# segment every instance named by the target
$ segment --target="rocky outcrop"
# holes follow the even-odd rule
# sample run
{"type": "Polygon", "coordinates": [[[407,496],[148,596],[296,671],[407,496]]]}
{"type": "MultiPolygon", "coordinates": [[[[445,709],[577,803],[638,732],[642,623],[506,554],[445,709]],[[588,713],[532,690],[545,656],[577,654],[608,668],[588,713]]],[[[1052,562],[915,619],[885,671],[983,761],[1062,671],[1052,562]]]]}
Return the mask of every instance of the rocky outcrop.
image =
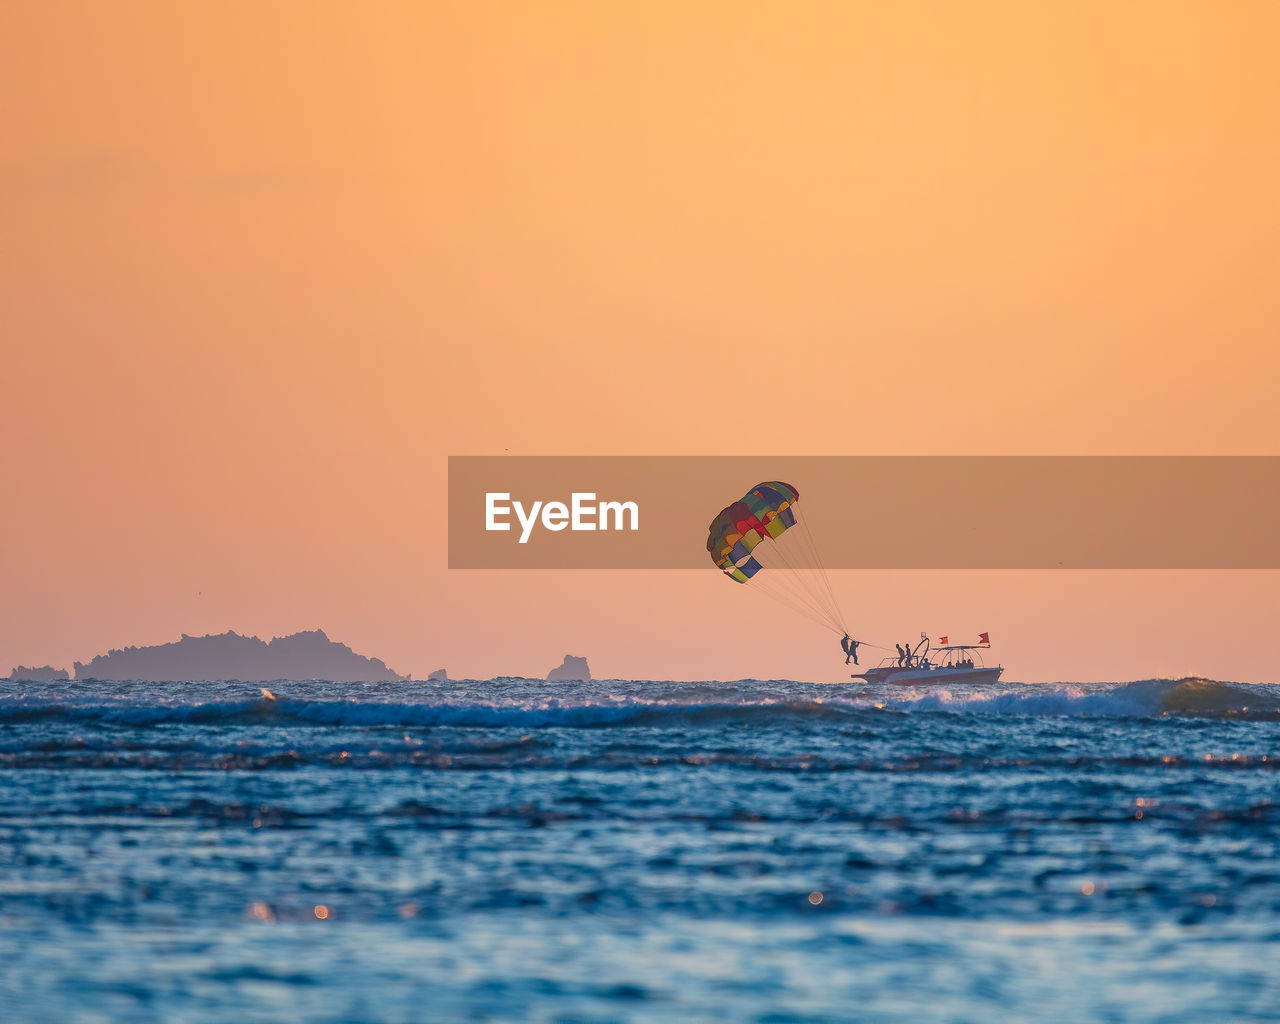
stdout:
{"type": "Polygon", "coordinates": [[[547,677],[547,681],[589,681],[591,677],[587,658],[570,655],[565,655],[563,663],[550,671],[547,677]]]}
{"type": "Polygon", "coordinates": [[[449,681],[449,678],[445,669],[441,668],[433,671],[427,676],[427,681],[449,681]]]}
{"type": "Polygon", "coordinates": [[[51,666],[33,667],[20,666],[14,668],[8,677],[8,681],[45,682],[70,680],[71,676],[66,669],[56,669],[51,666]]]}
{"type": "Polygon", "coordinates": [[[168,644],[112,650],[85,663],[75,662],[75,679],[161,681],[187,681],[221,679],[256,681],[321,679],[338,682],[400,681],[408,678],[390,670],[382,660],[358,655],[349,646],[330,640],[322,630],[311,630],[273,639],[269,642],[231,632],[195,637],[184,634],[180,640],[168,644]]]}

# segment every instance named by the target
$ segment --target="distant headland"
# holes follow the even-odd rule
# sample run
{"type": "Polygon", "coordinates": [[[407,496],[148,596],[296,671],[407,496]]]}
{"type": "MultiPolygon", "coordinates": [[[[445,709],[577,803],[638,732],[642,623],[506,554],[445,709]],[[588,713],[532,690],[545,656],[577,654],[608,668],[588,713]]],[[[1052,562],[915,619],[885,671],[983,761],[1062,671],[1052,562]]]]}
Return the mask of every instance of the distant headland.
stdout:
{"type": "MultiPolygon", "coordinates": [[[[319,679],[337,682],[403,681],[409,679],[390,669],[382,660],[358,655],[349,646],[331,640],[319,628],[265,641],[231,632],[197,637],[183,634],[180,640],[166,644],[110,650],[86,663],[74,662],[74,678],[110,681],[192,681],[218,679],[249,681],[302,680],[319,679]]],[[[30,669],[21,666],[10,675],[11,680],[49,681],[69,678],[65,671],[48,668],[30,669]]]]}
{"type": "Polygon", "coordinates": [[[71,676],[65,669],[56,669],[51,666],[29,667],[20,665],[15,667],[7,678],[11,681],[40,682],[65,681],[70,680],[71,676]]]}
{"type": "MultiPolygon", "coordinates": [[[[413,677],[395,672],[381,659],[358,654],[347,645],[331,640],[322,629],[315,629],[265,641],[231,631],[200,636],[182,634],[179,640],[163,644],[112,649],[85,662],[76,661],[72,672],[46,665],[38,667],[17,666],[1,681],[14,682],[102,681],[189,682],[220,680],[260,682],[320,680],[336,682],[406,682],[413,677]]],[[[586,657],[565,655],[562,663],[549,671],[547,681],[589,681],[593,678],[586,657]]],[[[428,682],[450,683],[448,672],[442,667],[429,673],[428,682]]]]}

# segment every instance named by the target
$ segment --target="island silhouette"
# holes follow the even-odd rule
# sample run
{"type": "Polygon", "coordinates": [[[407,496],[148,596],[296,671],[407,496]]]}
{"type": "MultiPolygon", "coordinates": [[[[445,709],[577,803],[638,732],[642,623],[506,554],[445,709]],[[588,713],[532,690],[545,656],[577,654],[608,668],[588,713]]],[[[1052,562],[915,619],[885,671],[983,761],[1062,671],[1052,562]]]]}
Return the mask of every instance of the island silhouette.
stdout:
{"type": "Polygon", "coordinates": [[[315,629],[269,640],[229,632],[196,637],[183,634],[180,640],[160,645],[114,649],[85,663],[74,663],[74,678],[113,681],[133,680],[153,682],[228,679],[257,682],[318,679],[339,682],[406,681],[409,677],[394,672],[380,659],[358,655],[347,645],[330,640],[323,630],[315,629]]]}

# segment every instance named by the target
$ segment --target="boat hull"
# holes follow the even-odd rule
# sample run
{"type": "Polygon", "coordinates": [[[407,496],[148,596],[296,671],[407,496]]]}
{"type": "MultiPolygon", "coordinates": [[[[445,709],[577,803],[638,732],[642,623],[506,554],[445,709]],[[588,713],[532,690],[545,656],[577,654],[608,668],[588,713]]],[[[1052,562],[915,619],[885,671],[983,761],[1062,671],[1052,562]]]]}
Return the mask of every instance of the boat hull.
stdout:
{"type": "Polygon", "coordinates": [[[928,669],[891,667],[872,669],[865,673],[856,674],[851,678],[864,678],[869,682],[905,686],[970,685],[987,685],[997,683],[1003,670],[1001,666],[958,669],[945,667],[928,669]]]}

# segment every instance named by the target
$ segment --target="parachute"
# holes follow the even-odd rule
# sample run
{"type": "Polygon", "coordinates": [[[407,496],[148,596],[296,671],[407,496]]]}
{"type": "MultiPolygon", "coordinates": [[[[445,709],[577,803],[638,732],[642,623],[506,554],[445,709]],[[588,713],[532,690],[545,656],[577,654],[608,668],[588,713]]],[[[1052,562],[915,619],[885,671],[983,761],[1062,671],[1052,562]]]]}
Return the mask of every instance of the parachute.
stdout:
{"type": "Polygon", "coordinates": [[[792,485],[775,480],[759,483],[739,500],[725,507],[710,523],[707,549],[714,563],[731,579],[781,603],[838,634],[848,635],[836,597],[807,524],[798,516],[798,490],[792,485]]]}

